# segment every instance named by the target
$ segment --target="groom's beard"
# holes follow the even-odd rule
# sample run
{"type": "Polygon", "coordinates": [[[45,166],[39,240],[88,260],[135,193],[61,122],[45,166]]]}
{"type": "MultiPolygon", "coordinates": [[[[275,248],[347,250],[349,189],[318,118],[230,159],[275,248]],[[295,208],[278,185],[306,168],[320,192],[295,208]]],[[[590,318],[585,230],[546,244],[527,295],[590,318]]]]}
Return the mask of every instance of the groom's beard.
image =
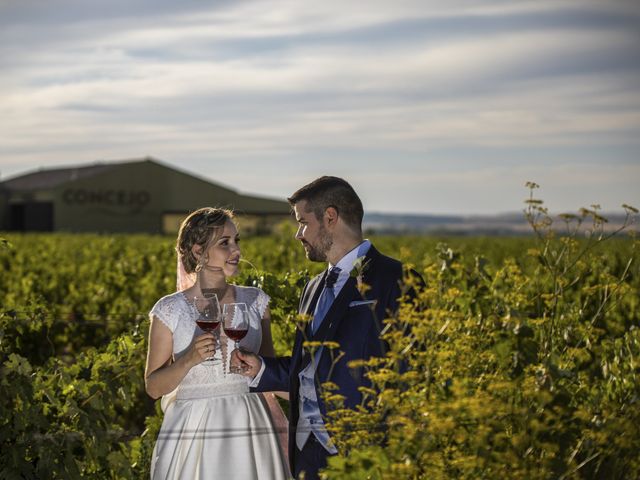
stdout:
{"type": "Polygon", "coordinates": [[[327,259],[327,255],[332,246],[333,242],[332,238],[327,232],[323,225],[319,231],[318,240],[316,244],[312,244],[307,241],[309,248],[307,252],[307,258],[312,261],[321,262],[325,262],[327,259]]]}

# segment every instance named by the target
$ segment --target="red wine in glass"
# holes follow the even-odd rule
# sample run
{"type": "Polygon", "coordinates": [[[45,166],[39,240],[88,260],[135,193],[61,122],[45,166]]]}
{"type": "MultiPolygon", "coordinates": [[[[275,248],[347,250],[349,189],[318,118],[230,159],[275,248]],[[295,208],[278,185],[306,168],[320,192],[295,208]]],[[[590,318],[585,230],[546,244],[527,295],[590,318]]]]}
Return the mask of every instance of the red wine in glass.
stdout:
{"type": "Polygon", "coordinates": [[[196,320],[197,325],[204,331],[208,333],[212,333],[217,329],[220,324],[220,321],[212,321],[201,319],[197,319],[199,320],[196,320]]]}
{"type": "Polygon", "coordinates": [[[237,342],[238,342],[244,338],[248,332],[248,328],[241,329],[239,328],[225,328],[224,331],[227,336],[231,339],[237,342]]]}
{"type": "Polygon", "coordinates": [[[224,304],[222,313],[223,319],[223,329],[228,338],[234,340],[236,350],[240,347],[239,341],[246,336],[249,328],[249,315],[247,305],[244,303],[241,302],[235,303],[224,304]]]}

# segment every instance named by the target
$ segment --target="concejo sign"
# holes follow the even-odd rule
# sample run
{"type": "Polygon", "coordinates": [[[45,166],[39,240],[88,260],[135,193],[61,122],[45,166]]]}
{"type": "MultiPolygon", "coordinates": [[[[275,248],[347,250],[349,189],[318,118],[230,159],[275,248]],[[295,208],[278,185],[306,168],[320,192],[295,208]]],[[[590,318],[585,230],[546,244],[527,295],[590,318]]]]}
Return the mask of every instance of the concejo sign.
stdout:
{"type": "Polygon", "coordinates": [[[138,211],[151,201],[151,196],[149,192],[144,190],[106,189],[102,190],[74,189],[65,189],[62,195],[63,202],[70,205],[93,207],[101,207],[109,210],[114,207],[119,207],[118,210],[124,207],[132,211],[138,211]]]}

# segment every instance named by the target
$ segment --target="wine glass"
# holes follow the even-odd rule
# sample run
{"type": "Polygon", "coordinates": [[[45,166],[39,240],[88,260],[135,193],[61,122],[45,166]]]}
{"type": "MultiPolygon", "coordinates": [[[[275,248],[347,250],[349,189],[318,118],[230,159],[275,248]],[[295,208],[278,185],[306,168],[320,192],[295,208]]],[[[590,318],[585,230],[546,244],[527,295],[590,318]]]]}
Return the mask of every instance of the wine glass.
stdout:
{"type": "Polygon", "coordinates": [[[222,327],[224,330],[225,335],[235,342],[235,347],[236,349],[240,348],[240,341],[246,336],[249,329],[249,312],[247,308],[247,304],[242,302],[238,303],[225,303],[222,310],[222,327]]]}
{"type": "MultiPolygon", "coordinates": [[[[220,307],[217,296],[215,294],[205,297],[201,296],[194,296],[193,303],[198,313],[198,316],[196,320],[197,325],[204,331],[210,333],[214,333],[219,326],[221,321],[221,316],[220,307]]],[[[205,359],[208,364],[213,364],[216,357],[212,356],[205,359]]]]}
{"type": "Polygon", "coordinates": [[[224,304],[223,309],[223,326],[224,332],[228,338],[234,340],[235,349],[240,349],[240,340],[244,338],[247,335],[249,327],[249,315],[247,305],[241,302],[239,303],[232,303],[224,304]]]}

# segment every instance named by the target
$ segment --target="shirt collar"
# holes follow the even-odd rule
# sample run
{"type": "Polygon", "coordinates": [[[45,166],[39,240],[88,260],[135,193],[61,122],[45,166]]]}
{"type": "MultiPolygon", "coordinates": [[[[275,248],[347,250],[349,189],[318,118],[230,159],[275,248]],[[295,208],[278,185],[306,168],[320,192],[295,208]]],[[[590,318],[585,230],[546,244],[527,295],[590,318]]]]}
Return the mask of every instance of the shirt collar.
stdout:
{"type": "MultiPolygon", "coordinates": [[[[369,240],[365,240],[362,242],[342,257],[335,266],[339,267],[341,270],[339,279],[344,277],[342,276],[349,276],[356,260],[361,257],[364,257],[368,252],[371,246],[371,242],[369,240]]],[[[333,265],[329,264],[329,268],[333,268],[333,265]]]]}

